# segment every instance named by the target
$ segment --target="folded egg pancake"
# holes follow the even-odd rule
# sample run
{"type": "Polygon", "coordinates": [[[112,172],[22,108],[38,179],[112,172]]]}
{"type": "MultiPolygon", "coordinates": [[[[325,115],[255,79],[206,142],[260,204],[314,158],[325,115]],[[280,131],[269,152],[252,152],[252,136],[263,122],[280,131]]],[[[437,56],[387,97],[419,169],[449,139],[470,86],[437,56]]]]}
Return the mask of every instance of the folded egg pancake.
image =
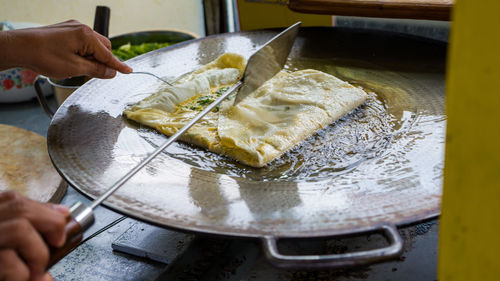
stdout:
{"type": "MultiPolygon", "coordinates": [[[[316,70],[307,69],[290,73],[283,71],[279,73],[235,106],[230,98],[207,115],[180,137],[181,140],[233,158],[242,163],[255,167],[262,167],[296,145],[319,129],[325,127],[362,104],[368,95],[362,90],[333,76],[316,70]]],[[[243,74],[246,62],[242,56],[230,53],[225,53],[217,59],[178,81],[173,87],[169,86],[141,101],[123,112],[129,119],[154,128],[164,134],[169,136],[174,134],[209,104],[240,79],[243,74]]]]}

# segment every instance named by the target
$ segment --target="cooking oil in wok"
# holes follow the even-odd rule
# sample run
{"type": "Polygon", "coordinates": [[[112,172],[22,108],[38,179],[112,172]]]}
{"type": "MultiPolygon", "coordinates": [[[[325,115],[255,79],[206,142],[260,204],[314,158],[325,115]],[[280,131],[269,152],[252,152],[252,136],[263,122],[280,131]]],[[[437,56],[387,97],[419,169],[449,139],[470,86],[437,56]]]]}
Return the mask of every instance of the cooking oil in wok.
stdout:
{"type": "Polygon", "coordinates": [[[265,181],[282,180],[315,180],[334,176],[337,174],[344,173],[354,168],[362,162],[383,153],[391,141],[396,123],[394,117],[385,111],[383,101],[379,99],[375,93],[371,92],[367,101],[361,106],[349,114],[311,136],[291,150],[262,168],[255,168],[244,165],[226,157],[185,143],[176,143],[174,147],[169,148],[168,155],[201,169],[205,170],[253,180],[265,181]]]}
{"type": "MultiPolygon", "coordinates": [[[[244,165],[226,157],[191,145],[179,142],[169,148],[167,154],[192,166],[204,170],[257,181],[315,181],[332,177],[348,172],[367,160],[380,156],[388,149],[394,137],[411,124],[417,114],[402,114],[413,106],[406,93],[395,93],[397,87],[391,88],[375,81],[385,81],[390,73],[375,71],[368,78],[362,68],[358,69],[346,68],[331,62],[308,60],[299,61],[295,60],[287,64],[285,70],[293,71],[299,69],[314,68],[332,74],[361,88],[367,92],[369,96],[366,102],[352,112],[303,141],[294,148],[262,168],[255,168],[244,165]],[[404,104],[404,109],[400,108],[399,104],[404,104]]],[[[162,143],[155,139],[161,135],[152,136],[148,129],[141,134],[152,143],[162,143]]]]}

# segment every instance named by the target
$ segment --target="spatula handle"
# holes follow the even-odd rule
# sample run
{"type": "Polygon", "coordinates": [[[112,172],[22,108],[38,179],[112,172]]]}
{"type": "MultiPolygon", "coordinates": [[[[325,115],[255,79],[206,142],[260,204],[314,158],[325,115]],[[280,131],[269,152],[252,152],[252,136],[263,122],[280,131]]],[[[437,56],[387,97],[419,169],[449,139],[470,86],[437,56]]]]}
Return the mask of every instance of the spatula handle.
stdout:
{"type": "Polygon", "coordinates": [[[50,257],[48,265],[48,270],[56,263],[68,254],[77,247],[82,240],[84,231],[88,229],[92,225],[94,221],[94,216],[91,208],[87,207],[83,203],[79,202],[70,208],[70,214],[67,218],[67,223],[65,229],[66,237],[66,241],[64,245],[58,248],[52,247],[50,249],[50,257]]]}
{"type": "Polygon", "coordinates": [[[64,245],[58,248],[52,247],[50,249],[50,259],[48,264],[48,268],[51,268],[52,266],[77,247],[77,246],[81,241],[83,237],[83,233],[82,228],[80,224],[70,217],[68,217],[68,222],[65,228],[66,235],[67,239],[64,245]]]}

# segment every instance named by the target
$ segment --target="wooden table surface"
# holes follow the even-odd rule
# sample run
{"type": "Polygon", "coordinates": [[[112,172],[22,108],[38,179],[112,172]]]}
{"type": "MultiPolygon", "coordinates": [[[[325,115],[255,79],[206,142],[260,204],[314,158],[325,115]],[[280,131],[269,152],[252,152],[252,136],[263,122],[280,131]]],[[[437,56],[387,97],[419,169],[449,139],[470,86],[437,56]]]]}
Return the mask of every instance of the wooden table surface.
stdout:
{"type": "Polygon", "coordinates": [[[56,203],[60,201],[64,195],[67,186],[52,165],[47,150],[47,146],[45,137],[30,131],[3,124],[0,124],[0,192],[7,191],[16,191],[34,200],[42,202],[51,202],[56,203]]]}
{"type": "Polygon", "coordinates": [[[433,20],[450,20],[451,10],[455,0],[289,0],[288,7],[292,10],[303,13],[324,14],[351,16],[376,17],[393,18],[422,19],[433,20]]]}

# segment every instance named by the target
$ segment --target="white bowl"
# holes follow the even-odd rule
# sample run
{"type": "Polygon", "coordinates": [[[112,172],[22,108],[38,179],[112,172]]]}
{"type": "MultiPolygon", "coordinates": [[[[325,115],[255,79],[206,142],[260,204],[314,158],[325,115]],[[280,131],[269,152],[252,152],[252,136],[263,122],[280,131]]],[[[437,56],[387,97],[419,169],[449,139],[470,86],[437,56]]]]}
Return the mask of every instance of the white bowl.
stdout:
{"type": "MultiPolygon", "coordinates": [[[[34,87],[33,86],[34,81],[38,75],[38,74],[28,69],[20,68],[12,68],[0,72],[0,103],[12,103],[25,101],[33,99],[36,96],[34,87]]],[[[44,79],[41,83],[43,91],[47,95],[52,94],[52,88],[50,84],[44,79]]]]}

